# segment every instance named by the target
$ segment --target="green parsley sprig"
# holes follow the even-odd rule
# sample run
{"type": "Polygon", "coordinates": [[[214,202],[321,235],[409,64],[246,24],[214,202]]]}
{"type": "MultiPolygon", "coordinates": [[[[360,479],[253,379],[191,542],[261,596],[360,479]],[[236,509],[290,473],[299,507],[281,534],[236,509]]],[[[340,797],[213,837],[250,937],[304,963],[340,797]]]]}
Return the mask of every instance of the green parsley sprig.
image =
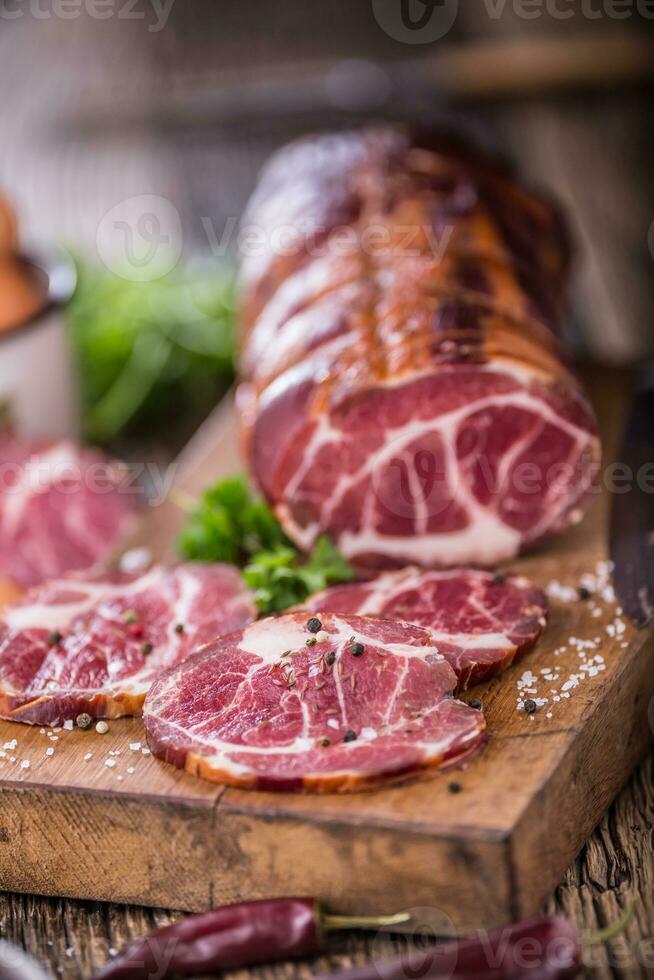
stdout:
{"type": "Polygon", "coordinates": [[[311,594],[333,584],[354,579],[354,570],[327,537],[319,538],[308,557],[304,558],[284,533],[270,508],[261,500],[253,496],[244,477],[234,476],[219,482],[208,489],[191,513],[178,541],[179,550],[184,559],[228,562],[242,566],[245,582],[253,590],[257,606],[262,613],[279,612],[305,600],[311,594]]]}

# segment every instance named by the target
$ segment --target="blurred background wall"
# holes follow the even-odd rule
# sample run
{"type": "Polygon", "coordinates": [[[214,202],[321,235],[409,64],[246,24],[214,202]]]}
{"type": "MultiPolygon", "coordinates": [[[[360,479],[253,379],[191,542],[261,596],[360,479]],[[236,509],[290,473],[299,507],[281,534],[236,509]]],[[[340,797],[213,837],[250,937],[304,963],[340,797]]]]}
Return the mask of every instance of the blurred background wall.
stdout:
{"type": "Polygon", "coordinates": [[[234,247],[232,231],[262,163],[274,147],[299,133],[382,117],[461,124],[517,160],[527,176],[548,186],[569,205],[579,249],[574,298],[575,322],[585,348],[599,358],[622,362],[645,357],[654,347],[652,280],[654,221],[651,40],[654,24],[654,3],[623,0],[506,0],[404,0],[219,0],[2,0],[0,14],[0,184],[15,199],[27,238],[66,242],[93,255],[104,216],[118,204],[149,193],[170,200],[181,216],[184,252],[206,254],[234,247]]]}

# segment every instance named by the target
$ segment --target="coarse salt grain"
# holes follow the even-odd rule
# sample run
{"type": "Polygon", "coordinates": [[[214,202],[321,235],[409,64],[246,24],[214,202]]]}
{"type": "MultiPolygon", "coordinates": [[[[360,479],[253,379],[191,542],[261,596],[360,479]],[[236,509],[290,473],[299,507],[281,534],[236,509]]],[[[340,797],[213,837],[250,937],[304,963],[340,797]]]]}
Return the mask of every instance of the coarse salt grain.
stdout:
{"type": "Polygon", "coordinates": [[[65,721],[64,720],[63,728],[68,731],[71,731],[73,728],[73,720],[69,719],[65,721]]]}
{"type": "Polygon", "coordinates": [[[112,758],[109,758],[105,760],[104,765],[110,768],[112,768],[116,766],[116,760],[112,758]]]}

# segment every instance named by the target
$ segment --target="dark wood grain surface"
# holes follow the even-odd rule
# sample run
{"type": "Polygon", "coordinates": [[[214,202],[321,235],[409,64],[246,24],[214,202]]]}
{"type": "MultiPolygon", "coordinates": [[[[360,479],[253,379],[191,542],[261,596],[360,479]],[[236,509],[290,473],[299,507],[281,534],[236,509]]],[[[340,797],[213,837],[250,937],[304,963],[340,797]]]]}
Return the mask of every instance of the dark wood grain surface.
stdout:
{"type": "MultiPolygon", "coordinates": [[[[0,182],[18,203],[27,238],[64,241],[92,252],[99,220],[114,203],[136,194],[155,193],[169,197],[182,213],[187,251],[209,250],[203,216],[220,229],[228,218],[237,217],[263,158],[288,136],[320,124],[349,122],[349,117],[304,116],[223,127],[214,117],[193,114],[193,124],[152,112],[166,96],[182,98],[220,85],[226,71],[250,66],[253,76],[278,60],[332,56],[405,58],[415,53],[389,39],[373,20],[370,4],[295,2],[272,4],[267,0],[222,0],[175,4],[167,27],[156,34],[147,30],[148,20],[25,17],[0,21],[0,134],[0,182]]],[[[585,95],[563,101],[521,100],[481,110],[466,106],[466,121],[511,149],[528,169],[564,197],[572,208],[582,248],[575,300],[586,344],[601,356],[625,360],[652,352],[652,257],[647,244],[654,212],[651,177],[651,92],[632,91],[601,96],[585,95]]],[[[595,952],[586,971],[594,978],[639,978],[654,975],[654,759],[650,756],[635,774],[564,877],[548,907],[571,916],[581,929],[595,929],[615,919],[631,895],[639,896],[635,916],[624,937],[595,952]]],[[[86,976],[129,938],[175,918],[170,912],[5,894],[0,897],[0,935],[27,948],[56,975],[72,978],[86,976]]],[[[501,20],[479,17],[466,5],[448,40],[512,30],[569,29],[569,22],[515,21],[509,6],[501,20]]],[[[251,977],[296,977],[370,957],[373,939],[352,935],[329,960],[250,971],[251,977]]],[[[433,104],[419,107],[423,117],[450,112],[435,95],[433,104]]],[[[375,953],[395,947],[396,941],[386,938],[374,945],[375,953]]],[[[574,24],[591,30],[603,25],[584,21],[574,24]]]]}

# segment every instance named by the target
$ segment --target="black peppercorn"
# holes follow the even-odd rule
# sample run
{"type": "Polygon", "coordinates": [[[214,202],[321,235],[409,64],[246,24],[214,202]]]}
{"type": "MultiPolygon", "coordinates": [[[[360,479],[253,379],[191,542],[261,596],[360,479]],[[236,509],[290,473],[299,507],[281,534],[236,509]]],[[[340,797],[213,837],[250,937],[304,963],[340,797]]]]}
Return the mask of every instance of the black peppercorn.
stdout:
{"type": "Polygon", "coordinates": [[[467,703],[472,708],[477,710],[481,710],[482,706],[482,702],[478,699],[474,698],[470,698],[467,703]]]}
{"type": "Polygon", "coordinates": [[[365,648],[363,644],[359,642],[354,642],[350,649],[352,656],[359,657],[364,653],[365,648]]]}
{"type": "Polygon", "coordinates": [[[462,787],[460,783],[453,781],[448,784],[448,790],[450,793],[457,794],[462,791],[462,787]]]}
{"type": "Polygon", "coordinates": [[[345,742],[349,742],[353,741],[357,739],[356,733],[352,730],[348,730],[345,734],[343,740],[345,742]]]}
{"type": "Polygon", "coordinates": [[[307,630],[312,633],[318,633],[322,628],[322,624],[320,620],[316,617],[312,617],[307,621],[306,626],[307,630]]]}
{"type": "Polygon", "coordinates": [[[537,710],[538,705],[535,700],[529,698],[524,701],[524,709],[527,714],[534,714],[537,710]]]}

